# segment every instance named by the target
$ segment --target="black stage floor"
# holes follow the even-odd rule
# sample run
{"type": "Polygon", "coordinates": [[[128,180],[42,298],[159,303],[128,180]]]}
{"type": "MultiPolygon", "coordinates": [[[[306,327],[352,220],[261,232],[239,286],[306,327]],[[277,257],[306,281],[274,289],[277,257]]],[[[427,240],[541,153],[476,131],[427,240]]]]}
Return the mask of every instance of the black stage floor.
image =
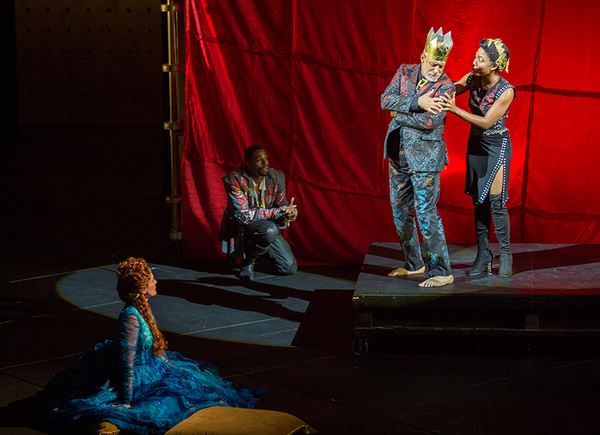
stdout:
{"type": "MultiPolygon", "coordinates": [[[[597,410],[600,405],[600,359],[597,351],[580,342],[574,349],[554,341],[535,348],[516,339],[472,341],[432,338],[395,342],[396,337],[372,337],[372,348],[366,356],[355,357],[350,350],[357,311],[352,306],[352,297],[363,284],[367,262],[358,280],[358,266],[305,267],[293,277],[279,277],[258,273],[256,282],[244,285],[221,263],[208,263],[191,268],[152,263],[160,292],[152,301],[153,310],[173,349],[187,356],[215,362],[227,380],[266,388],[268,392],[256,407],[293,413],[326,434],[532,434],[594,433],[600,422],[597,410]]],[[[40,433],[27,427],[27,402],[54,374],[73,364],[81,353],[101,341],[115,337],[115,318],[123,304],[116,298],[114,264],[67,271],[56,266],[53,274],[50,265],[3,263],[10,278],[2,292],[0,379],[0,435],[32,435],[40,433]],[[44,270],[44,274],[25,276],[23,271],[44,270]]],[[[414,288],[417,281],[408,280],[405,285],[414,288]]]]}
{"type": "MultiPolygon", "coordinates": [[[[327,332],[307,337],[305,331],[319,320],[319,312],[326,306],[330,316],[332,311],[331,303],[336,304],[338,310],[352,311],[349,304],[339,303],[344,299],[349,300],[353,291],[354,281],[338,275],[340,267],[315,267],[305,268],[292,277],[270,275],[257,270],[254,282],[242,282],[222,264],[212,262],[208,267],[191,269],[151,263],[151,267],[156,278],[158,295],[150,301],[161,330],[182,335],[258,345],[277,346],[295,346],[299,343],[312,347],[317,347],[326,340],[327,332]]],[[[57,295],[74,306],[72,312],[86,311],[114,319],[118,317],[123,305],[115,292],[117,264],[79,271],[69,275],[56,283],[57,295]]],[[[348,328],[352,324],[346,321],[342,324],[330,325],[329,330],[338,330],[342,327],[348,328]]]]}

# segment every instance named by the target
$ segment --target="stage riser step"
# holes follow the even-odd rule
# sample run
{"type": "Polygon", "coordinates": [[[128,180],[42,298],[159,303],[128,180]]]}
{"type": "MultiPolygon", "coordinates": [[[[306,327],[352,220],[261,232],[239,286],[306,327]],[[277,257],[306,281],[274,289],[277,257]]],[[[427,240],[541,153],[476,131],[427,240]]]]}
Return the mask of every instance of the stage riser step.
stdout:
{"type": "Polygon", "coordinates": [[[386,328],[390,329],[405,328],[411,329],[418,328],[433,328],[437,329],[452,328],[492,329],[529,330],[595,330],[600,331],[600,319],[596,311],[543,311],[539,312],[533,311],[495,310],[486,311],[482,310],[389,310],[379,309],[374,313],[369,311],[359,312],[357,328],[386,328]]]}

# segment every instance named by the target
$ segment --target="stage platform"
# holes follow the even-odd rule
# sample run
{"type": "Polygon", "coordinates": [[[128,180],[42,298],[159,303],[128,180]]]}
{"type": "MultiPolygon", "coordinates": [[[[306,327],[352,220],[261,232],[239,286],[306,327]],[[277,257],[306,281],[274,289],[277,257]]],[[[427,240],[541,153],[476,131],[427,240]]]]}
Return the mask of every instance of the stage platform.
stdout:
{"type": "MultiPolygon", "coordinates": [[[[600,335],[600,245],[548,244],[512,244],[514,276],[507,278],[498,278],[498,257],[494,259],[493,275],[472,277],[466,276],[465,270],[472,264],[476,255],[476,247],[470,246],[448,245],[455,283],[443,287],[429,288],[418,287],[418,283],[428,278],[426,274],[398,278],[386,276],[390,271],[403,265],[399,243],[371,243],[355,288],[353,303],[359,312],[355,333],[357,337],[353,345],[355,355],[364,355],[368,350],[367,338],[371,334],[475,334],[600,335]]],[[[498,253],[498,246],[492,244],[492,252],[498,253]]]]}

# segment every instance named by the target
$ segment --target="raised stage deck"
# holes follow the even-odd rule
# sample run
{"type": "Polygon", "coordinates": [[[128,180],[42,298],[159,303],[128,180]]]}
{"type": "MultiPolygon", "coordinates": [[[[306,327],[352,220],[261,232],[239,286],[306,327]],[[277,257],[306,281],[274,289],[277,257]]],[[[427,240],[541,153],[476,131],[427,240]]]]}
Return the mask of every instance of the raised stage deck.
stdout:
{"type": "MultiPolygon", "coordinates": [[[[512,244],[514,276],[500,279],[497,274],[498,262],[496,257],[492,276],[467,277],[465,271],[472,263],[476,254],[476,246],[448,245],[455,280],[453,284],[435,288],[421,288],[416,284],[428,278],[426,274],[395,278],[386,276],[393,269],[403,265],[399,243],[371,243],[355,288],[353,302],[360,312],[355,332],[357,336],[353,349],[356,354],[365,354],[368,348],[366,341],[368,335],[375,333],[414,334],[438,334],[442,333],[463,334],[583,334],[600,335],[600,245],[548,244],[512,244]]],[[[498,253],[498,246],[492,244],[492,252],[498,253]]]]}

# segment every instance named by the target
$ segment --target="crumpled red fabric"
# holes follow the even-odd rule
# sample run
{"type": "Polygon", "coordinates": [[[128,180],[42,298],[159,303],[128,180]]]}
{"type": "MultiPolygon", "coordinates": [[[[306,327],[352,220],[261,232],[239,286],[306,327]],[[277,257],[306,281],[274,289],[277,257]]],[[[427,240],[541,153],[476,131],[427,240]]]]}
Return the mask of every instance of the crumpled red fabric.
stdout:
{"type": "MultiPolygon", "coordinates": [[[[511,59],[506,79],[517,88],[518,98],[513,102],[507,122],[513,147],[508,203],[513,243],[600,243],[600,204],[596,192],[600,148],[593,131],[600,84],[596,70],[596,18],[600,5],[591,0],[568,4],[557,0],[508,1],[492,7],[480,1],[408,2],[331,2],[316,0],[269,2],[185,0],[186,94],[185,143],[182,162],[183,240],[186,258],[202,260],[223,258],[218,240],[219,224],[227,201],[220,177],[241,164],[243,149],[252,144],[262,144],[269,154],[271,166],[286,173],[288,198],[294,197],[300,215],[285,233],[300,264],[339,263],[361,263],[371,242],[397,242],[389,204],[387,173],[382,146],[390,115],[380,109],[380,96],[401,63],[417,63],[430,27],[452,32],[454,45],[445,70],[454,81],[469,71],[481,38],[501,38],[510,50],[511,59]]],[[[439,207],[448,243],[474,243],[472,200],[464,192],[465,155],[469,124],[449,114],[445,132],[450,164],[442,173],[442,189],[439,207]]],[[[458,105],[467,109],[467,95],[458,97],[458,105]]]]}

